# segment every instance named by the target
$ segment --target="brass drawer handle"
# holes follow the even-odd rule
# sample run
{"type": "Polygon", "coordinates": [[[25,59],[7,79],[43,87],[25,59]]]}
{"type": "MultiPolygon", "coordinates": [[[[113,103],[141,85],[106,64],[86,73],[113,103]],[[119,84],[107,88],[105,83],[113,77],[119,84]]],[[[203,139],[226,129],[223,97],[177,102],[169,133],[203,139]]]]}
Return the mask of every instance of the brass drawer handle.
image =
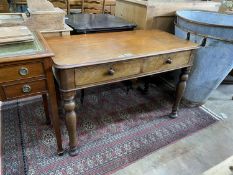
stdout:
{"type": "Polygon", "coordinates": [[[170,58],[168,58],[165,63],[168,64],[172,64],[173,60],[170,58]]]}
{"type": "Polygon", "coordinates": [[[23,85],[22,90],[23,93],[27,93],[31,92],[31,86],[29,85],[23,85]]]}
{"type": "Polygon", "coordinates": [[[19,70],[19,74],[22,76],[24,76],[28,75],[29,72],[27,68],[25,67],[21,67],[19,70]]]}
{"type": "Polygon", "coordinates": [[[110,75],[114,75],[115,71],[113,68],[110,68],[108,71],[109,76],[110,75]]]}

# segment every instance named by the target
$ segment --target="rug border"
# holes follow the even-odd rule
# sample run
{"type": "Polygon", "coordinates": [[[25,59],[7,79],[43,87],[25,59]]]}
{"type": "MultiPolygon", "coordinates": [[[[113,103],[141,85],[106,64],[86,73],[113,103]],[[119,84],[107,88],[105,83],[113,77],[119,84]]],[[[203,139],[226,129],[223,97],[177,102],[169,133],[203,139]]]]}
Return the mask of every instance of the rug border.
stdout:
{"type": "Polygon", "coordinates": [[[152,152],[147,154],[140,158],[136,160],[131,162],[132,163],[127,163],[127,164],[123,166],[109,172],[104,175],[112,175],[112,174],[124,169],[125,168],[138,161],[150,156],[154,153],[161,150],[166,148],[167,147],[172,145],[183,139],[190,137],[194,134],[198,133],[204,130],[205,129],[207,129],[212,126],[218,123],[219,122],[221,121],[215,118],[213,119],[217,120],[215,122],[211,124],[206,127],[200,129],[195,132],[193,132],[183,137],[172,142],[167,145],[163,146],[152,152]]]}

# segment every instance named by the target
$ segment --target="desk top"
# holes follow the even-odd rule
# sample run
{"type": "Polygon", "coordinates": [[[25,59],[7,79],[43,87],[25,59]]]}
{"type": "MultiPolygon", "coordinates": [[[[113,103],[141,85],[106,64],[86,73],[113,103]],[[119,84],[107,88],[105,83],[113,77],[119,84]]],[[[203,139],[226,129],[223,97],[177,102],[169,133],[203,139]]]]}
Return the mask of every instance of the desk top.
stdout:
{"type": "Polygon", "coordinates": [[[52,50],[55,54],[53,60],[56,68],[64,69],[97,64],[119,61],[123,60],[127,60],[135,58],[151,56],[182,51],[195,49],[199,47],[197,44],[184,40],[180,39],[173,35],[168,33],[157,30],[137,30],[133,31],[118,32],[104,33],[99,33],[84,35],[78,35],[58,37],[52,37],[46,39],[48,44],[52,50]]]}
{"type": "Polygon", "coordinates": [[[0,46],[0,63],[11,62],[16,61],[20,61],[32,59],[37,58],[41,58],[54,56],[54,55],[49,48],[47,44],[43,38],[40,33],[33,33],[34,37],[34,41],[28,42],[20,42],[11,44],[1,45],[0,46]]]}

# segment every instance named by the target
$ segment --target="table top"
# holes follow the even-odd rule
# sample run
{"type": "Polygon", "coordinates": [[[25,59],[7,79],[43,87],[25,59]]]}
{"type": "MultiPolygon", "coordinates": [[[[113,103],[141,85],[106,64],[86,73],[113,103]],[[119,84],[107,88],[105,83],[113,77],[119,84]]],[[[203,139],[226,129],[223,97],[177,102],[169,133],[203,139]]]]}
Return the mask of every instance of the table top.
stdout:
{"type": "Polygon", "coordinates": [[[55,68],[64,69],[85,66],[98,64],[132,59],[137,58],[157,55],[177,52],[181,51],[197,49],[198,45],[189,41],[180,39],[173,35],[162,31],[156,30],[136,30],[134,31],[117,32],[105,33],[99,33],[83,35],[75,35],[71,36],[55,37],[47,38],[46,40],[48,44],[56,56],[53,58],[55,68]]]}

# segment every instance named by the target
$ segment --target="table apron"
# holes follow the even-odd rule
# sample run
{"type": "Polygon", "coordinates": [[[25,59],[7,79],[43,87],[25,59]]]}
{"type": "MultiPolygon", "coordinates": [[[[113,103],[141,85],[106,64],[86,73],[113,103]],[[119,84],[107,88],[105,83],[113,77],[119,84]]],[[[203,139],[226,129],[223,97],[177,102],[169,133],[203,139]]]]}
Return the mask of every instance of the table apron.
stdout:
{"type": "Polygon", "coordinates": [[[61,70],[58,76],[58,81],[60,81],[60,88],[59,86],[61,92],[68,92],[86,88],[101,85],[123,81],[137,78],[161,73],[192,66],[193,62],[192,51],[185,51],[181,52],[169,54],[165,54],[157,56],[147,57],[130,60],[108,63],[100,64],[75,68],[71,68],[66,70],[61,70]]]}

